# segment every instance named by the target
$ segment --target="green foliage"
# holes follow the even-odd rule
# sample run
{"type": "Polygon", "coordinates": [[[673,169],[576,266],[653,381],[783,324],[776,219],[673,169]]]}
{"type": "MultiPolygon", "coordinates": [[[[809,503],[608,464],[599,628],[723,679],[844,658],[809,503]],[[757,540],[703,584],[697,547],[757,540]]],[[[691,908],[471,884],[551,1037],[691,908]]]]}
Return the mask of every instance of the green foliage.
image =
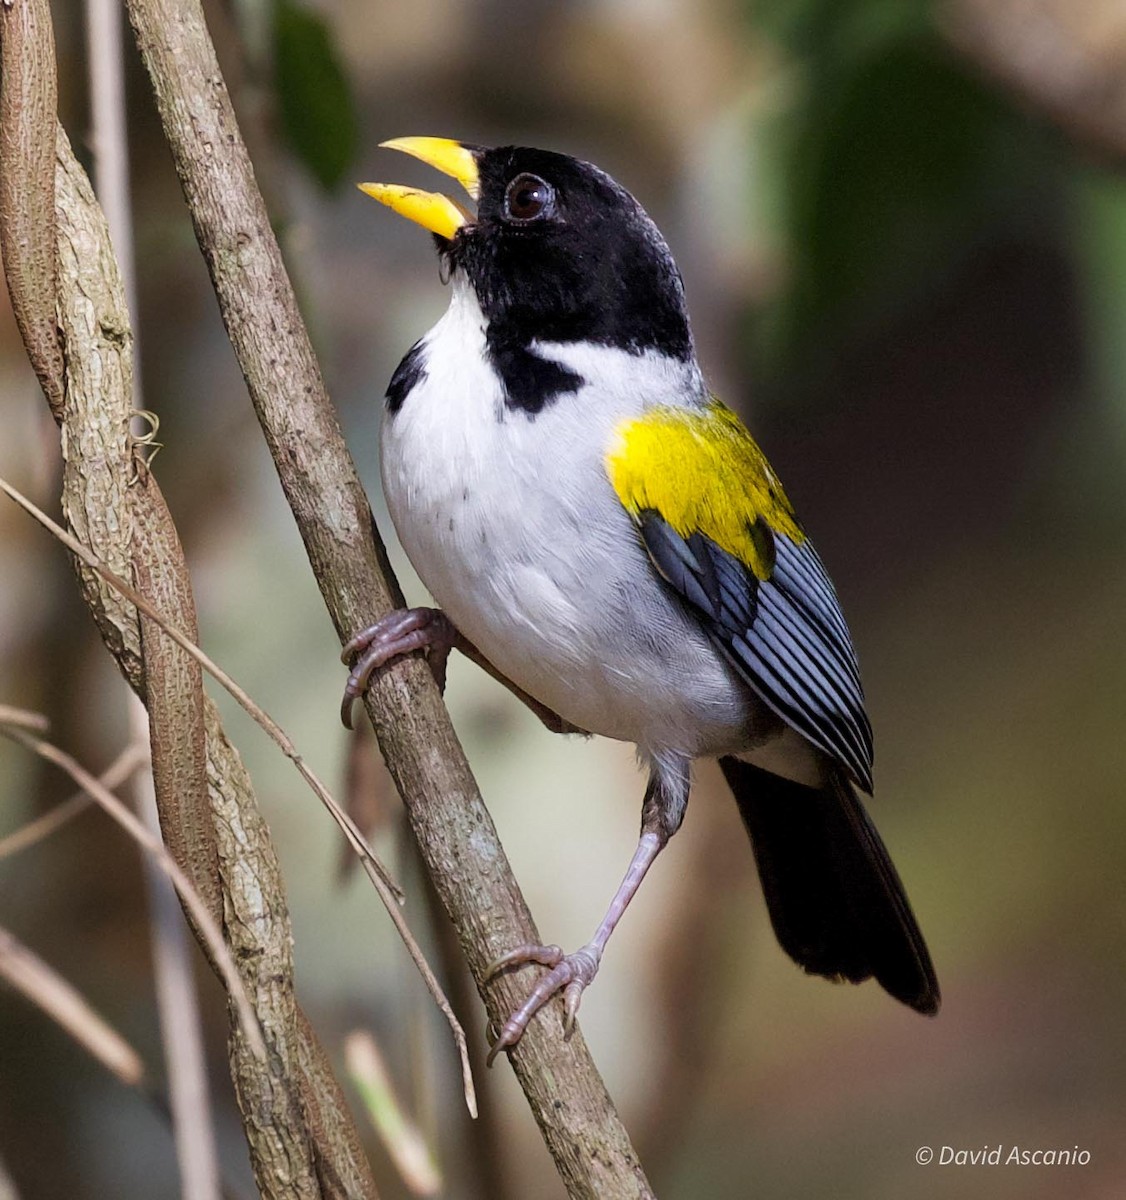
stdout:
{"type": "Polygon", "coordinates": [[[329,28],[321,16],[290,0],[275,0],[274,12],[275,83],[284,133],[293,153],[327,191],[338,185],[354,159],[358,138],[358,123],[353,98],[329,28]]]}
{"type": "Polygon", "coordinates": [[[747,6],[751,28],[778,41],[793,54],[806,57],[827,55],[840,61],[853,57],[865,47],[892,37],[917,33],[927,27],[926,7],[922,0],[777,0],[748,0],[747,6]]]}
{"type": "Polygon", "coordinates": [[[1077,208],[1075,227],[1075,248],[1081,273],[1088,331],[1097,386],[1107,406],[1114,414],[1117,429],[1126,434],[1126,342],[1121,334],[1126,325],[1126,183],[1121,174],[1086,166],[1079,174],[1075,185],[1077,208]]]}
{"type": "Polygon", "coordinates": [[[1058,151],[1050,137],[962,67],[933,31],[920,4],[879,0],[755,0],[750,9],[791,54],[800,100],[782,114],[771,136],[781,183],[781,232],[790,268],[786,287],[759,318],[755,344],[759,370],[775,374],[831,357],[835,344],[934,285],[999,221],[1050,219],[1052,179],[1059,176],[1058,151]]]}
{"type": "Polygon", "coordinates": [[[860,62],[835,88],[827,88],[812,99],[815,132],[804,138],[806,156],[793,163],[793,236],[802,264],[796,301],[800,312],[813,317],[858,299],[868,288],[889,284],[889,276],[915,264],[928,267],[936,254],[962,240],[975,220],[988,214],[993,196],[1003,188],[1011,165],[994,153],[1020,137],[1014,120],[983,90],[926,43],[894,43],[860,62]]]}

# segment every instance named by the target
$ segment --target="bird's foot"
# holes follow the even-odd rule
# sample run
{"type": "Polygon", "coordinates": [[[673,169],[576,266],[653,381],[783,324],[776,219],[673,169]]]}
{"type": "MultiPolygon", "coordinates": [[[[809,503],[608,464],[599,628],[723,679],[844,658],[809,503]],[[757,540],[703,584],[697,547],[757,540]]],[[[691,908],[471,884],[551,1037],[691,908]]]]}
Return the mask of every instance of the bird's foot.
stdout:
{"type": "Polygon", "coordinates": [[[440,689],[444,689],[447,660],[456,638],[456,630],[444,613],[434,608],[420,607],[391,612],[379,621],[356,634],[343,648],[341,657],[343,662],[352,664],[341,707],[341,719],[346,728],[352,729],[352,710],[354,701],[364,693],[374,672],[394,658],[420,649],[427,651],[429,664],[440,689]]]}
{"type": "Polygon", "coordinates": [[[593,981],[600,964],[601,948],[591,943],[566,956],[560,947],[529,944],[520,946],[494,961],[486,971],[486,981],[510,968],[528,963],[536,963],[552,968],[536,985],[523,1004],[508,1018],[491,1047],[487,1062],[491,1066],[499,1051],[514,1046],[520,1039],[534,1015],[557,993],[562,992],[564,1003],[564,1032],[566,1039],[571,1036],[584,989],[593,981]]]}

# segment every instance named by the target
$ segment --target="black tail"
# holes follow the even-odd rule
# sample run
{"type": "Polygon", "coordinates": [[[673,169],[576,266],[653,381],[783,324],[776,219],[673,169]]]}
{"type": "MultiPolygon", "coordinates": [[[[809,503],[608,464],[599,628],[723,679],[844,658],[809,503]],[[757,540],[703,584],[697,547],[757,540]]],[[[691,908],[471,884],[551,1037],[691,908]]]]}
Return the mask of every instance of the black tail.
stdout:
{"type": "Polygon", "coordinates": [[[894,997],[921,1013],[934,1014],[939,1008],[940,994],[931,959],[902,885],[880,837],[850,783],[838,773],[822,791],[804,786],[727,756],[719,760],[750,836],[773,928],[782,948],[808,973],[858,983],[872,976],[894,997]]]}

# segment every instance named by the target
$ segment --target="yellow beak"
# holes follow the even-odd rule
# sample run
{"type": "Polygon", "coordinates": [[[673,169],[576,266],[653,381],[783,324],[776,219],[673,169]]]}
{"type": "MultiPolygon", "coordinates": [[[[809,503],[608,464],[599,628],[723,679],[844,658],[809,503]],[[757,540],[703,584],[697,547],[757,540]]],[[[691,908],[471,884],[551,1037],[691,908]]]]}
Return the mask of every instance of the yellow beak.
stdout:
{"type": "MultiPolygon", "coordinates": [[[[360,183],[358,188],[395,211],[448,241],[457,230],[475,219],[464,207],[445,195],[394,184],[360,183]]],[[[382,146],[409,154],[457,180],[475,200],[479,190],[479,178],[477,164],[472,152],[460,143],[449,139],[425,137],[405,137],[383,142],[382,146]]]]}

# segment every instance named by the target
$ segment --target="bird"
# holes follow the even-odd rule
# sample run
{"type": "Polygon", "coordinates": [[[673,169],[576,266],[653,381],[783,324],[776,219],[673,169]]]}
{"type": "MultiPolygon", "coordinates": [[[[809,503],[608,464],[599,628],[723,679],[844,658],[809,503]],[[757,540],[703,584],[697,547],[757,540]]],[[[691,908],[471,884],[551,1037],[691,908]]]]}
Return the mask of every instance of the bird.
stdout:
{"type": "Polygon", "coordinates": [[[639,841],[621,885],[591,940],[572,954],[548,945],[518,945],[493,963],[486,977],[534,963],[547,968],[495,1036],[490,1057],[516,1044],[537,1012],[561,993],[567,1035],[615,927],[685,815],[695,762],[717,759],[750,839],[772,928],[783,950],[808,974],[857,983],[873,977],[896,1000],[925,1015],[938,1013],[940,992],[932,960],[896,870],[860,796],[872,792],[873,739],[854,647],[831,580],[767,459],[740,418],[710,391],[696,356],[682,279],[665,239],[634,196],[598,167],[562,153],[521,146],[485,147],[444,137],[404,137],[382,142],[457,181],[476,209],[444,194],[396,184],[360,183],[361,190],[431,233],[451,295],[445,315],[405,354],[386,389],[379,442],[383,490],[399,541],[437,606],[398,610],[350,639],[343,654],[351,669],[341,710],[345,724],[374,672],[402,654],[424,649],[440,683],[451,648],[459,648],[504,682],[553,728],[632,742],[647,774],[639,841]]]}

